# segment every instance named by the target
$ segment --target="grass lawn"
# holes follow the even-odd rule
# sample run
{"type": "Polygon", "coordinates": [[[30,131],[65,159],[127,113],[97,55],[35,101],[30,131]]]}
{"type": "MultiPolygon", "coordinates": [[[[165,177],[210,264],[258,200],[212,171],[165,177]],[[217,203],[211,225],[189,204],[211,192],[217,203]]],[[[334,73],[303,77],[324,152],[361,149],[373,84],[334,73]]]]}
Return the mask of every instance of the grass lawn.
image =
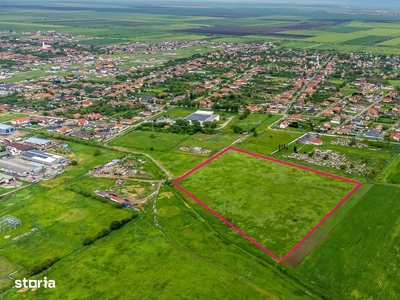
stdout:
{"type": "Polygon", "coordinates": [[[253,128],[256,128],[257,130],[261,130],[266,128],[275,121],[279,119],[282,116],[278,115],[270,115],[272,116],[265,114],[251,114],[246,117],[246,118],[241,120],[239,116],[235,116],[233,120],[231,120],[227,126],[220,131],[228,132],[232,132],[232,126],[235,125],[240,127],[245,131],[249,131],[253,128]]]}
{"type": "Polygon", "coordinates": [[[219,133],[214,135],[198,134],[191,135],[180,144],[179,147],[183,146],[190,147],[200,147],[211,150],[219,151],[228,146],[233,142],[241,137],[243,135],[231,133],[219,133]]]}
{"type": "Polygon", "coordinates": [[[168,133],[140,131],[135,130],[121,137],[114,140],[110,143],[110,146],[119,146],[130,149],[150,150],[152,147],[154,151],[169,151],[173,148],[177,146],[182,141],[188,137],[188,135],[168,133]]]}
{"type": "Polygon", "coordinates": [[[174,178],[188,171],[207,159],[208,157],[204,155],[192,154],[186,153],[181,151],[169,152],[145,151],[158,161],[171,173],[174,178]]]}
{"type": "Polygon", "coordinates": [[[179,185],[258,242],[276,255],[281,258],[290,250],[330,211],[354,188],[355,184],[335,179],[249,155],[230,150],[188,176],[179,181],[179,185]]]}
{"type": "Polygon", "coordinates": [[[158,219],[163,231],[154,225],[153,209],[149,209],[140,217],[127,224],[123,228],[69,256],[57,263],[50,269],[37,276],[39,278],[47,277],[57,281],[57,289],[39,289],[19,294],[13,289],[2,295],[10,299],[18,299],[22,296],[26,299],[57,299],[66,295],[70,298],[102,298],[105,294],[112,299],[143,299],[149,297],[156,299],[265,299],[265,294],[274,299],[313,299],[317,296],[295,280],[284,277],[274,268],[232,244],[226,244],[196,212],[193,208],[189,207],[167,187],[163,187],[156,205],[159,210],[158,219]]]}
{"type": "Polygon", "coordinates": [[[262,134],[260,134],[256,137],[251,136],[244,141],[239,143],[235,144],[235,147],[265,155],[270,155],[271,153],[279,148],[279,144],[283,145],[288,143],[294,140],[302,135],[301,133],[290,132],[269,130],[265,130],[262,134]]]}
{"type": "Polygon", "coordinates": [[[12,282],[7,276],[13,272],[19,270],[20,266],[13,262],[1,256],[0,257],[0,291],[9,286],[12,282]]]}
{"type": "Polygon", "coordinates": [[[197,108],[187,108],[179,107],[176,107],[169,109],[165,114],[171,118],[186,117],[192,113],[198,110],[197,108]]]}
{"type": "Polygon", "coordinates": [[[400,184],[400,155],[397,155],[387,166],[377,178],[381,180],[392,184],[400,184]]]}
{"type": "Polygon", "coordinates": [[[309,255],[297,269],[298,272],[309,280],[326,289],[338,292],[341,299],[396,299],[400,291],[398,283],[400,279],[400,275],[398,271],[400,264],[398,257],[400,223],[398,217],[400,213],[398,202],[400,195],[400,188],[384,185],[375,185],[369,191],[331,232],[329,236],[314,252],[309,255]]]}

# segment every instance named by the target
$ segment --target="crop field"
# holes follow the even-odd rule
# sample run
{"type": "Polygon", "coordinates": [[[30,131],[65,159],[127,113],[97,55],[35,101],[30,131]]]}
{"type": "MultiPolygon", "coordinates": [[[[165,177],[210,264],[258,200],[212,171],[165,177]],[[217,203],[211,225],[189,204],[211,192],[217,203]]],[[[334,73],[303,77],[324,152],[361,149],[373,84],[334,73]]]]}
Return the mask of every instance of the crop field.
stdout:
{"type": "Polygon", "coordinates": [[[339,294],[339,299],[396,299],[400,292],[398,284],[400,279],[398,253],[398,246],[400,241],[398,216],[400,212],[398,201],[400,194],[400,188],[381,184],[372,187],[363,197],[331,232],[328,239],[324,240],[317,249],[304,260],[296,270],[304,277],[315,282],[318,286],[339,294]]]}
{"type": "Polygon", "coordinates": [[[285,163],[266,157],[232,148],[228,148],[178,179],[173,184],[179,189],[213,214],[278,261],[282,262],[292,253],[360,186],[358,182],[320,172],[320,173],[291,164],[285,163]]]}
{"type": "MultiPolygon", "coordinates": [[[[17,11],[13,4],[8,3],[0,13],[1,19],[0,28],[20,31],[31,30],[52,30],[84,36],[76,43],[99,45],[132,41],[143,41],[151,43],[167,40],[174,41],[178,40],[211,39],[228,42],[255,42],[276,40],[281,41],[282,45],[300,49],[333,50],[347,52],[370,52],[380,54],[400,54],[398,49],[400,34],[399,17],[392,17],[388,20],[380,16],[368,16],[343,14],[331,11],[321,12],[293,7],[278,8],[267,5],[258,6],[237,4],[228,12],[223,8],[210,5],[178,7],[165,4],[160,8],[144,5],[137,6],[114,2],[95,5],[78,5],[62,3],[33,6],[29,3],[20,2],[17,11]],[[101,39],[88,39],[93,36],[101,37],[101,39]]],[[[37,75],[33,73],[26,77],[37,75]]]]}
{"type": "Polygon", "coordinates": [[[344,43],[359,45],[372,45],[380,43],[391,39],[391,37],[383,36],[369,35],[363,37],[357,38],[350,40],[345,41],[344,43]]]}

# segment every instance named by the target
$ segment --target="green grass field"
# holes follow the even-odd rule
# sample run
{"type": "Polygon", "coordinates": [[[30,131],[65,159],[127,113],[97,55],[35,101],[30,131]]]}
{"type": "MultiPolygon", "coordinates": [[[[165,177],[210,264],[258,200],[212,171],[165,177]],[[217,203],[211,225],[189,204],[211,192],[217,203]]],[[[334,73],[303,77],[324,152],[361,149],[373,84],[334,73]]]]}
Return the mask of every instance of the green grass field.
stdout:
{"type": "Polygon", "coordinates": [[[0,291],[7,287],[12,283],[11,279],[7,278],[7,276],[16,271],[21,267],[17,264],[1,256],[0,257],[0,291]]]}
{"type": "Polygon", "coordinates": [[[398,285],[400,277],[398,272],[399,264],[398,255],[399,233],[399,225],[398,216],[400,212],[397,203],[400,196],[400,188],[384,185],[375,185],[370,190],[353,208],[331,232],[329,236],[314,252],[309,255],[297,269],[300,274],[310,280],[314,281],[316,285],[339,294],[341,299],[395,299],[400,291],[398,285]]]}
{"type": "Polygon", "coordinates": [[[163,187],[156,205],[159,209],[158,220],[162,230],[155,226],[152,210],[148,211],[116,232],[64,258],[50,269],[40,274],[37,278],[47,277],[57,281],[56,289],[40,289],[19,294],[13,289],[2,295],[9,299],[49,299],[56,299],[68,295],[68,299],[104,297],[123,299],[143,299],[150,296],[155,299],[190,299],[194,298],[231,299],[265,299],[266,295],[274,299],[314,299],[318,296],[296,280],[284,278],[281,273],[255,256],[250,255],[241,248],[225,242],[197,213],[193,208],[189,207],[167,187],[163,187]],[[124,287],[121,286],[122,279],[124,287]],[[134,286],[135,288],[124,288],[134,286]]]}
{"type": "Polygon", "coordinates": [[[218,151],[229,146],[233,142],[241,137],[241,134],[227,133],[219,133],[215,135],[196,134],[189,137],[180,143],[179,146],[194,147],[200,147],[211,150],[218,151]]]}
{"type": "Polygon", "coordinates": [[[179,184],[197,198],[252,237],[276,255],[281,258],[314,227],[355,185],[350,183],[334,179],[234,151],[228,151],[182,180],[179,184]]]}
{"type": "Polygon", "coordinates": [[[118,146],[130,149],[137,149],[150,150],[152,147],[154,151],[168,151],[172,149],[178,145],[182,141],[189,137],[188,135],[180,134],[173,134],[169,133],[155,132],[137,131],[135,130],[121,137],[116,139],[109,144],[112,146],[118,146]]]}
{"type": "Polygon", "coordinates": [[[261,134],[256,137],[251,136],[243,142],[235,144],[235,147],[243,149],[249,151],[265,155],[270,155],[273,151],[278,150],[279,144],[283,145],[288,143],[294,140],[302,135],[301,133],[289,132],[278,131],[270,130],[266,130],[261,134]]]}

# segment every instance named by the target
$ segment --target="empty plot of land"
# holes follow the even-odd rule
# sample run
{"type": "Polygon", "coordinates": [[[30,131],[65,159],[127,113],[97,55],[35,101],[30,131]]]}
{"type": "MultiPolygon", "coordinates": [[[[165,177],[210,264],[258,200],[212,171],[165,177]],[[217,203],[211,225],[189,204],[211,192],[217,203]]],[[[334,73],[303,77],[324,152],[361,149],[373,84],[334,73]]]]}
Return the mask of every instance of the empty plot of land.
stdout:
{"type": "Polygon", "coordinates": [[[13,262],[1,256],[0,257],[0,291],[7,286],[12,282],[11,279],[7,278],[7,276],[19,269],[20,266],[13,262]]]}
{"type": "Polygon", "coordinates": [[[157,132],[139,131],[135,130],[121,137],[116,139],[110,144],[113,146],[119,146],[132,149],[140,149],[160,151],[168,151],[177,146],[182,141],[188,137],[188,135],[157,132]]]}
{"type": "Polygon", "coordinates": [[[358,188],[360,184],[354,181],[275,160],[274,159],[232,148],[225,150],[183,176],[177,179],[174,183],[179,189],[278,261],[283,261],[298,247],[358,188]]]}

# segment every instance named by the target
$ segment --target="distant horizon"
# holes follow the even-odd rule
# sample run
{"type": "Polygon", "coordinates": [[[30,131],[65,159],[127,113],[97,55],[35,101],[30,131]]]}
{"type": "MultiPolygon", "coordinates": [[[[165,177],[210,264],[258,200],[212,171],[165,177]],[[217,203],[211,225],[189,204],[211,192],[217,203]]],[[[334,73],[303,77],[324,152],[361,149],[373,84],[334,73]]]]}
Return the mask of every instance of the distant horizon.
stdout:
{"type": "Polygon", "coordinates": [[[325,7],[340,7],[352,9],[381,9],[400,8],[400,1],[394,0],[379,1],[371,0],[363,0],[362,2],[355,0],[338,0],[334,2],[326,0],[305,0],[300,3],[296,0],[248,0],[244,5],[242,1],[236,0],[203,0],[200,4],[198,0],[166,0],[168,1],[154,0],[87,0],[83,2],[80,0],[59,1],[51,0],[22,0],[17,3],[13,0],[2,0],[1,6],[17,6],[22,7],[27,5],[38,4],[46,5],[53,4],[57,6],[62,6],[62,4],[74,4],[82,6],[85,6],[96,3],[125,6],[136,5],[162,5],[167,6],[173,4],[186,4],[189,8],[194,4],[198,5],[205,4],[209,5],[228,4],[243,6],[258,4],[261,6],[277,5],[279,6],[294,5],[298,7],[306,6],[325,7]]]}

